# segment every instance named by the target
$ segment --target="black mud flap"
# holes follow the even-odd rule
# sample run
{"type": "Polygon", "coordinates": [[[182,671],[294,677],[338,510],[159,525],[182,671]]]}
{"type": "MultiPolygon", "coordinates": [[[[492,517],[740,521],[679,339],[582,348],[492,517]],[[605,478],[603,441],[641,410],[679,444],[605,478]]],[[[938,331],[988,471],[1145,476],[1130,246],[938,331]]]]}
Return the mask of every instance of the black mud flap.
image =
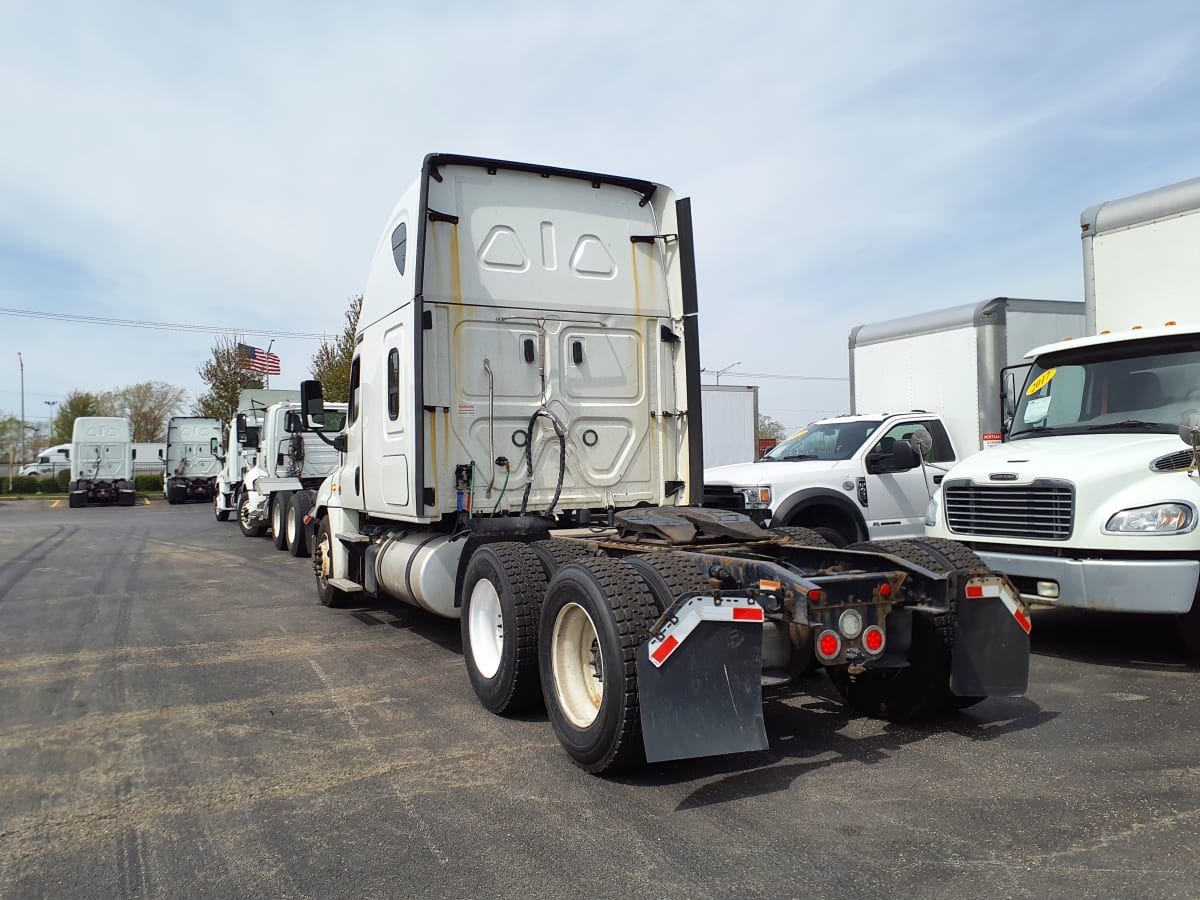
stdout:
{"type": "Polygon", "coordinates": [[[1028,682],[1030,647],[1028,613],[1011,584],[1002,577],[972,577],[967,583],[965,596],[958,599],[954,638],[950,687],[953,694],[963,697],[1016,696],[1026,693],[1028,682]]]}
{"type": "MultiPolygon", "coordinates": [[[[687,631],[687,616],[677,613],[673,621],[678,627],[661,632],[639,647],[637,661],[642,730],[647,762],[653,762],[718,755],[767,749],[768,745],[763,718],[761,686],[762,662],[762,630],[761,611],[755,608],[759,621],[727,621],[699,620],[687,631]],[[658,666],[652,656],[662,661],[658,666]]],[[[701,597],[691,601],[692,605],[704,605],[701,597]]]]}

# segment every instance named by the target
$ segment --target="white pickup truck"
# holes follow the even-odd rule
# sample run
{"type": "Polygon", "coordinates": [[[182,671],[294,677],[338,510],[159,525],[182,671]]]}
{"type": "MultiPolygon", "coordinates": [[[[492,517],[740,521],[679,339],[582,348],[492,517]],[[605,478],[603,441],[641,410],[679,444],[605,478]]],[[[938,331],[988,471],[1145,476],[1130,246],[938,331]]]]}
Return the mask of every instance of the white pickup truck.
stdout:
{"type": "Polygon", "coordinates": [[[816,531],[838,546],[866,540],[915,537],[924,534],[924,517],[930,499],[948,469],[958,460],[947,427],[939,415],[915,410],[907,413],[845,416],[818,420],[774,448],[757,462],[709,468],[705,470],[704,506],[742,511],[760,524],[775,526],[804,526],[816,531]]]}

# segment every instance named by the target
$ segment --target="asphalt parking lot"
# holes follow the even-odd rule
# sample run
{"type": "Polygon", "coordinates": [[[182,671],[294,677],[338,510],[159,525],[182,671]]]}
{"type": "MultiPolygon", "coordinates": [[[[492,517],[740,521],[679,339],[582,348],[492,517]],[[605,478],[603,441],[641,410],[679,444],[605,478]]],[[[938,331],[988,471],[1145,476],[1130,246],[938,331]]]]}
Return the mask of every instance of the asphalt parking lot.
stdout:
{"type": "Polygon", "coordinates": [[[1165,620],[1053,610],[1036,612],[1030,690],[1024,699],[992,700],[943,721],[902,727],[856,717],[839,703],[823,674],[766,704],[769,752],[656,766],[612,781],[583,774],[560,749],[544,716],[499,720],[478,706],[464,673],[457,625],[399,605],[336,612],[317,605],[310,566],[215,519],[206,505],[71,509],[25,500],[0,503],[0,894],[6,897],[797,896],[1196,896],[1200,870],[1200,672],[1185,659],[1165,620]]]}

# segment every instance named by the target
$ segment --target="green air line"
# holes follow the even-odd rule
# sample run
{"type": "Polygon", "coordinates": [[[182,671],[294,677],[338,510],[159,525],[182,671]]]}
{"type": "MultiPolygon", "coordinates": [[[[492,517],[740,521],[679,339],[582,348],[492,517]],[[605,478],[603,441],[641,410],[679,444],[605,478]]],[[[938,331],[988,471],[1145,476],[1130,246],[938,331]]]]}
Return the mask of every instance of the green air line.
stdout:
{"type": "Polygon", "coordinates": [[[495,514],[505,493],[511,472],[506,466],[506,472],[504,481],[500,493],[494,506],[492,512],[493,516],[495,514]]]}

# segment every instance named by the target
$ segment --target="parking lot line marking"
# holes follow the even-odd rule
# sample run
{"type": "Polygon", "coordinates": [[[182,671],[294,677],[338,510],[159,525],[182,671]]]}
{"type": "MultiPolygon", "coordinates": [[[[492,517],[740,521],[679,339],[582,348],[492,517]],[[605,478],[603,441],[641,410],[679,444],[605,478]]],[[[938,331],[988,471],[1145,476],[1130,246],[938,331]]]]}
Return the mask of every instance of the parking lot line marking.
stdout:
{"type": "Polygon", "coordinates": [[[150,505],[150,502],[148,498],[143,498],[144,505],[150,505]]]}
{"type": "Polygon", "coordinates": [[[61,499],[55,499],[51,505],[50,509],[56,508],[60,505],[61,501],[61,499]]]}

